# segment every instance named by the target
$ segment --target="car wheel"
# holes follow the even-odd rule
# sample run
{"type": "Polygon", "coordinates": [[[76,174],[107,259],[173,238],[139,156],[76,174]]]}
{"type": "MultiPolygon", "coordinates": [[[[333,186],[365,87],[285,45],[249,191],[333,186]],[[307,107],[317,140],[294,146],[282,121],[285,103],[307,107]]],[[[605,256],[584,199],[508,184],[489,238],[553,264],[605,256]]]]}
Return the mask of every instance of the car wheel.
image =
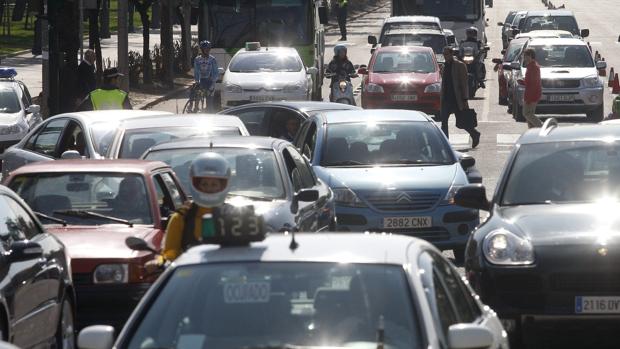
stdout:
{"type": "Polygon", "coordinates": [[[458,265],[463,265],[464,261],[465,253],[465,246],[462,247],[454,248],[453,251],[455,263],[458,265]]]}
{"type": "Polygon", "coordinates": [[[594,110],[588,113],[587,112],[587,117],[588,121],[597,123],[598,122],[602,121],[604,118],[604,108],[602,104],[599,106],[594,110]]]}
{"type": "Polygon", "coordinates": [[[517,122],[521,122],[525,121],[522,110],[519,105],[515,98],[514,100],[513,98],[513,104],[512,111],[513,117],[517,122]]]}
{"type": "Polygon", "coordinates": [[[76,348],[75,341],[75,332],[74,319],[73,306],[69,299],[64,299],[62,306],[61,313],[56,334],[56,349],[72,349],[76,348]]]}

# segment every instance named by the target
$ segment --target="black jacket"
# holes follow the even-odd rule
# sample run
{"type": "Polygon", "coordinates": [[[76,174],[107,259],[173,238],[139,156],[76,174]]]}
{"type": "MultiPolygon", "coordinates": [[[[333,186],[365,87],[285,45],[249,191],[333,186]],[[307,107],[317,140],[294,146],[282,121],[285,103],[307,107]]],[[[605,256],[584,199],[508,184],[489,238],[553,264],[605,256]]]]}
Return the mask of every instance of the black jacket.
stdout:
{"type": "Polygon", "coordinates": [[[351,81],[349,75],[350,75],[355,73],[355,69],[352,63],[348,59],[344,60],[344,61],[335,56],[329,64],[327,69],[327,73],[331,73],[335,74],[330,85],[332,88],[333,83],[339,80],[340,77],[344,77],[347,81],[351,81]]]}
{"type": "Polygon", "coordinates": [[[90,65],[86,62],[82,61],[78,67],[78,97],[80,100],[84,98],[92,91],[96,88],[96,75],[94,66],[90,65]]]}

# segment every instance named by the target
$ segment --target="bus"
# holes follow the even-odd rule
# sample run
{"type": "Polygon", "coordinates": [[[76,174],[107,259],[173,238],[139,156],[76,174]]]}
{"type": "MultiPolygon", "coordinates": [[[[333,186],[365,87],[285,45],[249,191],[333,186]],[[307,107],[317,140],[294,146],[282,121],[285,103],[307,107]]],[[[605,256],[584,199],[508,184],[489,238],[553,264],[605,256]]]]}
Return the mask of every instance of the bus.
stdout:
{"type": "Polygon", "coordinates": [[[478,29],[478,38],[486,44],[487,40],[485,29],[485,0],[392,0],[392,16],[422,15],[439,17],[443,29],[449,29],[453,31],[458,42],[465,39],[465,29],[474,26],[478,29]]]}
{"type": "Polygon", "coordinates": [[[213,46],[211,54],[215,56],[220,67],[226,68],[233,55],[248,42],[260,42],[263,47],[283,46],[296,48],[307,67],[314,67],[319,71],[313,78],[313,86],[312,99],[317,100],[322,100],[321,91],[324,73],[324,50],[325,46],[324,31],[324,25],[327,21],[327,7],[323,5],[325,0],[200,0],[199,35],[200,39],[207,39],[212,42],[213,46]]]}

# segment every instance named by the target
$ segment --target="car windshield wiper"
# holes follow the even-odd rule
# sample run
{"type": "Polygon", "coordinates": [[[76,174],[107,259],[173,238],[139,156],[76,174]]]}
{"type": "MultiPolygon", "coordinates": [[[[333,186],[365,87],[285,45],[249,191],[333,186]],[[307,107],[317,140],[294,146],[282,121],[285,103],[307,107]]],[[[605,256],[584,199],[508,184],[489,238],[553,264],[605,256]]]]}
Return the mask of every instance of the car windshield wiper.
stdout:
{"type": "Polygon", "coordinates": [[[325,165],[326,166],[353,166],[370,165],[367,163],[363,163],[358,161],[352,160],[345,160],[343,161],[331,162],[325,165]]]}
{"type": "Polygon", "coordinates": [[[34,211],[35,215],[36,215],[40,218],[48,220],[54,222],[62,224],[63,226],[67,226],[67,222],[65,220],[47,215],[36,211],[34,211]]]}
{"type": "Polygon", "coordinates": [[[128,227],[133,227],[133,223],[127,220],[122,219],[97,213],[85,210],[59,210],[53,212],[57,214],[75,217],[84,218],[99,218],[104,219],[115,222],[124,224],[130,226],[128,227]]]}

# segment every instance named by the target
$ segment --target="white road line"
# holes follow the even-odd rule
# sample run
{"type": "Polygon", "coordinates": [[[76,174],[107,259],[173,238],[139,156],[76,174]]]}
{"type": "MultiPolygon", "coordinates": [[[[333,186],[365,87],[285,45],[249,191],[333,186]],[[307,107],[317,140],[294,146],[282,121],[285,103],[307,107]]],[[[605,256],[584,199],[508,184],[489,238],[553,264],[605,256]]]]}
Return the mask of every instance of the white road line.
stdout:
{"type": "Polygon", "coordinates": [[[521,135],[519,134],[506,134],[498,133],[496,136],[496,141],[498,145],[513,145],[518,140],[521,135]]]}
{"type": "Polygon", "coordinates": [[[490,89],[488,85],[484,90],[484,96],[483,109],[481,117],[481,121],[484,122],[488,120],[488,117],[490,105],[490,89]]]}
{"type": "Polygon", "coordinates": [[[469,144],[470,140],[470,138],[469,134],[452,134],[449,136],[450,142],[453,145],[462,145],[469,144]]]}

